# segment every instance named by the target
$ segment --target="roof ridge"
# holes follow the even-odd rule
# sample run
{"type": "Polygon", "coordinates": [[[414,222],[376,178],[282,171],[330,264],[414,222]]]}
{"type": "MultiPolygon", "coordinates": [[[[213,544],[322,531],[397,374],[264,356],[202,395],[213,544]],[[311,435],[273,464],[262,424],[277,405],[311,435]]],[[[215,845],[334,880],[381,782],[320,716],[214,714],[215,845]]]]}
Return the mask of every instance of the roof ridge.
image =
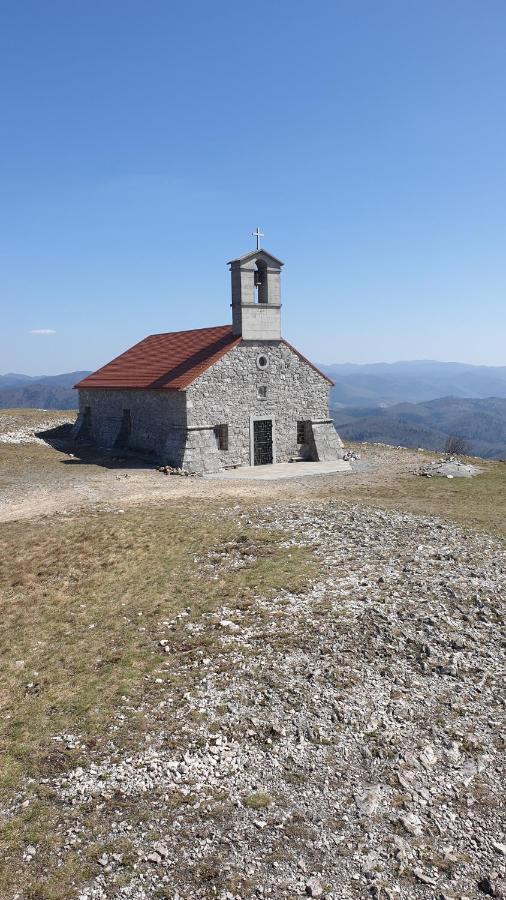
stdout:
{"type": "Polygon", "coordinates": [[[232,329],[231,323],[226,325],[222,325],[210,326],[192,329],[184,329],[179,331],[159,332],[152,333],[146,336],[143,340],[145,340],[150,337],[153,337],[169,335],[187,334],[191,333],[222,329],[232,329]]]}

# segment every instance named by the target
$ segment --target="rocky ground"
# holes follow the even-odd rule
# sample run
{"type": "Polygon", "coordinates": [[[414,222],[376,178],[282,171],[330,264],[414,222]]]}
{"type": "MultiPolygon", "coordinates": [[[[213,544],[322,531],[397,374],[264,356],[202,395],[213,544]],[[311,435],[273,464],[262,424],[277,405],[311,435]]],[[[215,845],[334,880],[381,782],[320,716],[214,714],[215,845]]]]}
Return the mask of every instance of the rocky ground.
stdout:
{"type": "Polygon", "coordinates": [[[0,444],[37,444],[46,447],[46,442],[39,434],[58,427],[72,424],[75,420],[75,411],[55,413],[51,411],[41,410],[34,411],[30,410],[7,410],[0,412],[0,444]]]}
{"type": "MultiPolygon", "coordinates": [[[[352,472],[315,478],[302,476],[288,480],[263,484],[257,481],[216,481],[212,479],[168,477],[151,462],[141,459],[118,457],[111,453],[98,453],[89,448],[72,447],[70,431],[76,413],[38,410],[5,410],[0,413],[0,522],[9,522],[46,515],[74,515],[94,507],[102,511],[181,499],[187,497],[189,501],[222,498],[254,499],[263,502],[275,498],[282,499],[336,495],[345,499],[374,498],[396,505],[401,495],[413,495],[415,476],[428,470],[433,475],[434,454],[380,444],[358,445],[348,450],[352,472]]],[[[483,463],[488,472],[491,463],[483,463]]]]}
{"type": "MultiPolygon", "coordinates": [[[[191,501],[199,498],[213,500],[217,497],[260,497],[314,495],[316,489],[347,491],[346,473],[331,476],[305,477],[264,484],[253,481],[216,481],[211,478],[182,478],[168,475],[151,461],[129,457],[118,457],[110,453],[72,446],[69,425],[76,416],[72,413],[48,413],[41,411],[23,410],[23,417],[15,410],[0,414],[0,522],[28,519],[42,515],[73,514],[95,507],[101,511],[187,497],[191,501]]],[[[412,475],[428,458],[423,453],[377,445],[361,450],[360,458],[353,460],[353,487],[377,481],[379,470],[385,483],[407,474],[412,475]]]]}
{"type": "MultiPolygon", "coordinates": [[[[432,475],[433,454],[375,445],[360,447],[349,475],[249,484],[169,477],[143,462],[79,456],[36,435],[73,417],[15,411],[0,420],[0,521],[52,521],[164,504],[196,503],[223,521],[231,517],[245,527],[282,533],[287,553],[304,546],[317,558],[318,578],[302,593],[258,593],[254,600],[199,613],[190,607],[172,619],[160,617],[150,651],[160,659],[140,704],[124,696],[97,748],[79,734],[53,733],[54,756],[64,762],[41,779],[27,780],[0,811],[6,828],[21,814],[26,820],[40,797],[49,797],[58,811],[53,855],[48,865],[48,847],[22,840],[22,867],[49,877],[71,866],[75,890],[67,900],[127,900],[272,897],[383,898],[453,898],[506,897],[506,844],[504,806],[504,603],[506,595],[506,551],[490,533],[504,534],[504,474],[499,464],[484,463],[485,474],[475,478],[417,478],[425,466],[432,475]],[[142,739],[124,740],[133,715],[142,721],[142,739]],[[429,513],[440,512],[464,523],[459,526],[429,513]]],[[[254,565],[258,548],[235,541],[196,557],[195,566],[215,585],[232,569],[254,565]]],[[[5,900],[67,899],[67,894],[18,889],[33,876],[13,884],[5,900]]]]}
{"type": "MultiPolygon", "coordinates": [[[[101,872],[77,893],[81,900],[171,898],[323,897],[450,898],[505,897],[504,744],[504,606],[506,582],[506,553],[493,538],[469,532],[440,520],[331,501],[289,503],[256,509],[225,506],[219,515],[239,517],[257,527],[284,530],[287,548],[300,544],[312,548],[319,561],[320,577],[306,593],[259,596],[250,607],[227,608],[196,618],[190,613],[159,624],[160,673],[176,664],[186,689],[177,699],[161,677],[159,702],[138,710],[146,719],[145,745],[124,751],[114,741],[126,710],[119,709],[111,724],[108,752],[88,755],[82,766],[46,781],[69,816],[67,849],[85,853],[88,819],[113,808],[99,861],[101,872]],[[186,641],[188,649],[176,657],[171,652],[186,641]]],[[[248,553],[226,548],[196,561],[215,580],[229,566],[248,565],[248,553]]],[[[79,743],[79,736],[62,735],[57,739],[79,743]]]]}

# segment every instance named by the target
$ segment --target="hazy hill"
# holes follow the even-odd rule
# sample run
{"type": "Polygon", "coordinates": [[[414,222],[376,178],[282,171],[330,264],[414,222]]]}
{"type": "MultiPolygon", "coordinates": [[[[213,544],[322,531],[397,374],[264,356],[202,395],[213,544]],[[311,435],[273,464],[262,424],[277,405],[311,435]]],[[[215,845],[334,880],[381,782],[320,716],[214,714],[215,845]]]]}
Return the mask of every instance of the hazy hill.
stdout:
{"type": "MultiPolygon", "coordinates": [[[[321,367],[337,382],[331,393],[331,404],[338,429],[344,439],[378,441],[406,446],[441,450],[449,434],[465,437],[476,455],[493,458],[506,458],[506,367],[490,367],[430,361],[410,361],[391,364],[378,363],[366,365],[342,364],[321,367]]],[[[14,408],[73,409],[77,407],[77,392],[71,386],[89,373],[84,370],[52,376],[30,376],[14,373],[0,376],[0,408],[14,408]]]]}
{"type": "Polygon", "coordinates": [[[378,441],[390,444],[438,450],[442,450],[448,435],[457,435],[466,439],[473,454],[487,458],[506,458],[506,398],[475,399],[451,397],[446,397],[424,403],[401,403],[384,408],[359,406],[334,409],[332,413],[337,428],[343,440],[378,441]]]}
{"type": "Polygon", "coordinates": [[[506,367],[493,367],[423,360],[392,363],[379,363],[363,365],[347,364],[323,365],[319,366],[336,382],[331,394],[331,403],[335,406],[339,405],[368,406],[392,405],[403,402],[418,403],[449,396],[480,399],[492,397],[506,398],[506,367]]]}
{"type": "Polygon", "coordinates": [[[78,408],[77,391],[72,390],[72,386],[87,375],[89,371],[77,371],[53,376],[30,376],[14,373],[0,375],[0,408],[31,408],[54,409],[69,409],[78,408]]]}
{"type": "Polygon", "coordinates": [[[75,371],[73,372],[54,375],[29,376],[24,374],[12,373],[8,373],[4,375],[0,375],[0,389],[9,388],[14,388],[37,384],[45,384],[64,387],[71,387],[81,379],[91,373],[88,371],[75,371]]]}

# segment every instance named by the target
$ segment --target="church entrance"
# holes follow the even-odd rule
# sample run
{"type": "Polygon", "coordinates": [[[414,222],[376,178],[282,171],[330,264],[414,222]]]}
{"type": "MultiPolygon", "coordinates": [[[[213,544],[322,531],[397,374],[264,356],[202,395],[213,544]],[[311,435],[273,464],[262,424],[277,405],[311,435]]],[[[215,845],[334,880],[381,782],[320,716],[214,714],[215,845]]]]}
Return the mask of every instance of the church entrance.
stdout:
{"type": "Polygon", "coordinates": [[[273,424],[272,419],[260,419],[253,421],[253,461],[254,465],[273,464],[273,424]]]}

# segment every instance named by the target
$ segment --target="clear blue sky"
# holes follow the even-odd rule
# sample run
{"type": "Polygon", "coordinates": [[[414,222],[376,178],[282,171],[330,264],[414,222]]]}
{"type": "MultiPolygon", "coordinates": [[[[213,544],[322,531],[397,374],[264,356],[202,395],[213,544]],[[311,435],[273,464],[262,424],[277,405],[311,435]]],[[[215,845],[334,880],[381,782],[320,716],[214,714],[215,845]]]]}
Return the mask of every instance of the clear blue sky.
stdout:
{"type": "Polygon", "coordinates": [[[506,7],[504,0],[327,0],[215,1],[125,0],[18,0],[0,5],[0,296],[1,307],[0,372],[52,373],[99,366],[147,334],[224,323],[230,320],[228,260],[254,246],[250,233],[258,223],[265,233],[264,246],[283,260],[283,334],[316,362],[335,362],[433,358],[506,365],[505,241],[506,231],[506,7]],[[32,334],[33,329],[52,329],[55,334],[32,334]]]}

